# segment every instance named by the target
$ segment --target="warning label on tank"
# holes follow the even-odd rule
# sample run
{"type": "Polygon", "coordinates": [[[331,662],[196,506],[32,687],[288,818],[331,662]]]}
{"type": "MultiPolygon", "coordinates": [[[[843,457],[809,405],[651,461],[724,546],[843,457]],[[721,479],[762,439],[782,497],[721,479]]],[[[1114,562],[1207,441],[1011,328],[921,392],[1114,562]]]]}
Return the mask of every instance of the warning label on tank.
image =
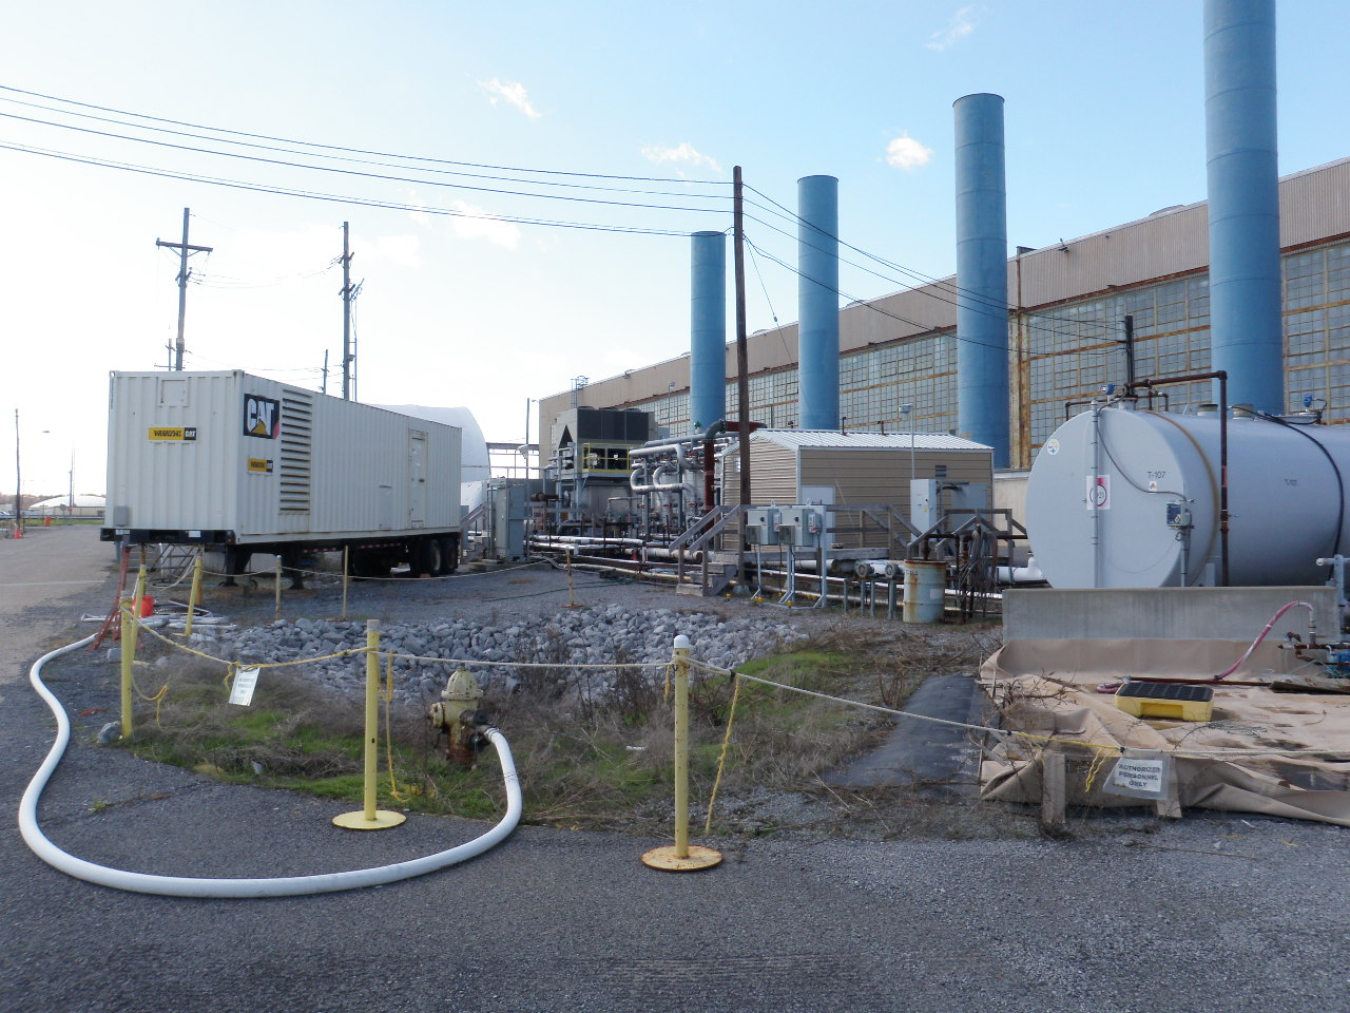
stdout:
{"type": "Polygon", "coordinates": [[[273,472],[273,460],[249,458],[247,462],[247,469],[249,473],[270,474],[273,472]]]}
{"type": "Polygon", "coordinates": [[[195,441],[197,437],[197,427],[150,427],[148,438],[152,441],[169,441],[180,442],[195,441]]]}
{"type": "Polygon", "coordinates": [[[1087,485],[1086,496],[1086,507],[1088,511],[1110,509],[1110,475],[1087,475],[1086,480],[1087,485]]]}

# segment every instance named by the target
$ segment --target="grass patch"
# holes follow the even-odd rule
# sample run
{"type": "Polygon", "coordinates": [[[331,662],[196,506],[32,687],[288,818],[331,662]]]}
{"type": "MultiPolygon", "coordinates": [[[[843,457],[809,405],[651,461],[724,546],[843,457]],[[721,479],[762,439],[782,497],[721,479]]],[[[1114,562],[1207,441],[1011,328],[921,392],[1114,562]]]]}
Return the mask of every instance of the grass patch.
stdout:
{"type": "MultiPolygon", "coordinates": [[[[567,668],[549,657],[522,659],[553,664],[493,682],[482,704],[510,741],[524,796],[524,822],[551,826],[668,832],[672,818],[673,709],[662,670],[629,666],[602,693],[588,672],[567,668]]],[[[295,789],[356,806],[362,802],[363,733],[361,700],[315,687],[298,668],[264,671],[251,707],[231,706],[218,667],[193,661],[172,672],[157,721],[152,705],[142,710],[130,748],[146,758],[205,770],[229,781],[295,789]]],[[[723,797],[765,790],[809,791],[820,784],[820,775],[851,760],[891,727],[884,715],[744,680],[732,714],[732,680],[695,671],[691,691],[691,795],[696,809],[707,802],[717,770],[727,723],[734,722],[722,780],[723,797]]],[[[929,672],[967,666],[983,647],[931,651],[919,638],[899,640],[840,629],[745,665],[743,672],[787,686],[899,708],[929,672]]],[[[421,708],[406,707],[390,713],[390,744],[386,752],[382,714],[378,802],[381,806],[494,820],[504,810],[505,796],[493,749],[488,748],[473,771],[448,764],[421,708]],[[392,752],[392,785],[386,758],[392,752]]],[[[737,833],[737,821],[718,812],[713,829],[737,833]]]]}

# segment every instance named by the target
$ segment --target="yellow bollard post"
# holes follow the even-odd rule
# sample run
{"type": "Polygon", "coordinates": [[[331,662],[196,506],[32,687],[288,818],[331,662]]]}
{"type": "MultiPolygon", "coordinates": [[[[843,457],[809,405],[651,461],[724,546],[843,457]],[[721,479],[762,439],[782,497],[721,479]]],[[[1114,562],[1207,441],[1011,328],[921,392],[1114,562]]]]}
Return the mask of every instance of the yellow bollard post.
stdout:
{"type": "Polygon", "coordinates": [[[689,709],[689,651],[692,645],[687,636],[679,635],[674,640],[675,692],[675,741],[674,745],[675,815],[675,845],[655,848],[643,854],[642,862],[650,867],[666,871],[695,871],[712,867],[720,863],[722,856],[720,852],[710,848],[689,844],[688,823],[689,709]]]}
{"type": "Polygon", "coordinates": [[[342,620],[346,621],[348,617],[348,608],[349,566],[349,560],[350,546],[344,546],[343,553],[343,571],[342,620]]]}
{"type": "Polygon", "coordinates": [[[135,645],[135,628],[132,618],[132,597],[123,594],[119,603],[121,623],[120,627],[121,699],[121,738],[129,738],[132,733],[133,672],[135,645]]]}
{"type": "Polygon", "coordinates": [[[185,638],[191,638],[195,610],[201,599],[201,587],[203,572],[203,564],[202,557],[199,553],[194,560],[193,571],[187,614],[184,633],[185,638]]]}
{"type": "Polygon", "coordinates": [[[379,651],[379,620],[367,620],[364,774],[363,811],[340,814],[332,819],[335,825],[349,829],[383,829],[399,825],[406,820],[405,814],[376,809],[376,786],[378,770],[378,707],[380,680],[379,651]]]}
{"type": "MultiPolygon", "coordinates": [[[[130,641],[130,652],[134,660],[138,636],[139,624],[141,617],[143,599],[145,595],[146,579],[146,572],[145,565],[140,565],[134,587],[132,606],[132,620],[129,633],[130,641]]],[[[123,640],[123,649],[127,648],[127,641],[123,640]]]]}

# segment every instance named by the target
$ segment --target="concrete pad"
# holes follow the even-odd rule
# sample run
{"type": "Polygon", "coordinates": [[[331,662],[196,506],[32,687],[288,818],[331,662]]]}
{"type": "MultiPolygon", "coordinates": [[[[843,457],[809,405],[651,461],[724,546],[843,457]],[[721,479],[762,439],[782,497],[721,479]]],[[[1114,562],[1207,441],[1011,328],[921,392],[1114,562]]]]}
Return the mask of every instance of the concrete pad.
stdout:
{"type": "MultiPolygon", "coordinates": [[[[911,786],[931,796],[977,796],[979,749],[975,731],[916,719],[896,718],[896,726],[882,747],[842,769],[823,776],[827,784],[850,787],[911,786]]],[[[913,693],[904,710],[908,713],[973,724],[981,724],[984,698],[975,679],[969,675],[952,674],[930,677],[913,693]]]]}
{"type": "MultiPolygon", "coordinates": [[[[1003,595],[1004,641],[1022,640],[1147,639],[1202,639],[1251,641],[1281,607],[1292,601],[1306,601],[1316,609],[1318,634],[1325,638],[1339,637],[1340,623],[1334,587],[1274,586],[1268,587],[1113,589],[1009,589],[1003,595]]],[[[1290,609],[1273,628],[1270,636],[1281,640],[1287,631],[1307,635],[1310,616],[1305,608],[1290,609]]]]}

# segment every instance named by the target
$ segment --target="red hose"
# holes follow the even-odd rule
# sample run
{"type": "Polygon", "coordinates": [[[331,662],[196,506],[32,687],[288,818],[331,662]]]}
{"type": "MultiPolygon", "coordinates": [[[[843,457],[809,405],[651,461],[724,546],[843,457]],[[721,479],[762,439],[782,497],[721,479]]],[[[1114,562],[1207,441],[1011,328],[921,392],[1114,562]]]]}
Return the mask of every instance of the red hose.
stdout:
{"type": "Polygon", "coordinates": [[[1310,627],[1314,625],[1316,616],[1314,607],[1306,601],[1291,601],[1277,610],[1260,633],[1236,662],[1223,672],[1212,677],[1212,681],[1220,681],[1234,672],[1246,662],[1258,645],[1262,642],[1273,626],[1287,611],[1296,606],[1302,606],[1310,612],[1310,627]]]}

